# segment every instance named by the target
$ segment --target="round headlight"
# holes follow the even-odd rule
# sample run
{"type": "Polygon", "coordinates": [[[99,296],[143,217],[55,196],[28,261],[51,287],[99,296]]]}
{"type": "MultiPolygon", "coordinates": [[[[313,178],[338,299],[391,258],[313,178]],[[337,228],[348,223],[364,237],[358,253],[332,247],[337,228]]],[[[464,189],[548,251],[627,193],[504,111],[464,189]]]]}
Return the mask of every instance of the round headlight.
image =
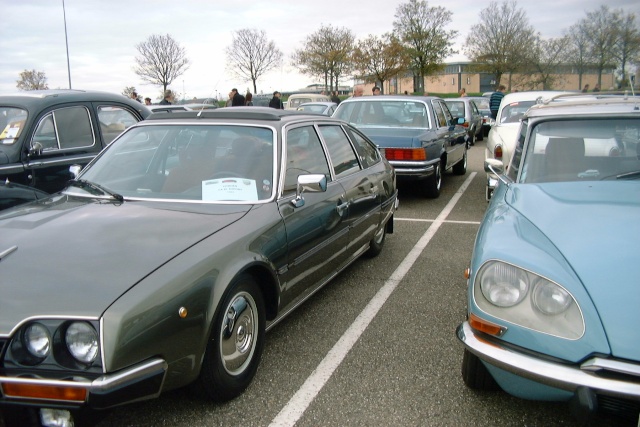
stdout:
{"type": "Polygon", "coordinates": [[[562,313],[569,307],[573,300],[572,296],[565,290],[561,287],[551,282],[544,279],[539,279],[533,287],[532,298],[533,305],[541,312],[548,315],[554,315],[562,313]]]}
{"type": "Polygon", "coordinates": [[[86,364],[93,362],[96,358],[98,354],[98,335],[95,329],[89,324],[85,322],[74,322],[67,328],[65,336],[65,341],[68,349],[72,356],[79,361],[86,364]]]}
{"type": "Polygon", "coordinates": [[[33,356],[40,359],[44,359],[49,353],[51,346],[51,338],[49,332],[46,327],[38,323],[34,323],[27,327],[24,333],[24,344],[28,352],[33,356]]]}
{"type": "Polygon", "coordinates": [[[528,290],[528,281],[526,271],[508,264],[498,262],[494,262],[487,266],[481,274],[481,290],[485,298],[493,304],[500,307],[510,307],[516,305],[524,299],[528,290]]]}

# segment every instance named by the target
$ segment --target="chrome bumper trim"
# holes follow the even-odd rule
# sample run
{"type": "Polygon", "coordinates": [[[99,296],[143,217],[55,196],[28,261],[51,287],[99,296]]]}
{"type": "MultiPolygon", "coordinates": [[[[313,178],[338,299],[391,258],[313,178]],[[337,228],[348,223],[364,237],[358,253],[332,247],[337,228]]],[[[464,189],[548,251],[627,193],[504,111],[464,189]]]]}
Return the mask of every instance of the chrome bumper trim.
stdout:
{"type": "Polygon", "coordinates": [[[575,392],[579,387],[586,387],[599,394],[636,400],[640,400],[640,383],[634,383],[608,378],[599,377],[590,372],[587,365],[590,361],[585,362],[584,369],[577,365],[565,365],[545,360],[517,352],[494,341],[490,342],[478,337],[470,326],[468,322],[463,322],[456,330],[457,337],[467,349],[482,360],[496,367],[527,379],[546,385],[571,392],[575,392]]]}

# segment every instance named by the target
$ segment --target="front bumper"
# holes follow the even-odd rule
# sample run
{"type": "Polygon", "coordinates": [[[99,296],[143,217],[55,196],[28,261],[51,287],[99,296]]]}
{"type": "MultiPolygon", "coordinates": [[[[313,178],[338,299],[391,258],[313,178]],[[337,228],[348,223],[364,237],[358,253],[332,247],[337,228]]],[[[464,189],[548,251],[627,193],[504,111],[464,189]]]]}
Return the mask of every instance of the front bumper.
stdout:
{"type": "Polygon", "coordinates": [[[464,345],[466,349],[488,364],[526,379],[548,386],[574,393],[583,388],[589,389],[598,395],[602,395],[631,400],[640,401],[640,384],[637,380],[640,376],[640,370],[638,365],[622,363],[599,358],[592,358],[579,365],[564,364],[541,359],[532,355],[521,353],[503,345],[498,341],[489,341],[476,334],[467,321],[457,327],[457,337],[464,345]],[[636,382],[626,381],[610,375],[597,376],[599,371],[612,372],[616,371],[631,377],[636,378],[636,382]]]}
{"type": "Polygon", "coordinates": [[[93,380],[84,379],[64,380],[53,380],[31,377],[12,377],[4,376],[0,377],[0,403],[47,407],[55,407],[73,409],[88,407],[92,409],[105,409],[137,401],[155,398],[159,396],[161,392],[168,366],[165,360],[159,359],[154,359],[112,374],[104,375],[93,380]]]}

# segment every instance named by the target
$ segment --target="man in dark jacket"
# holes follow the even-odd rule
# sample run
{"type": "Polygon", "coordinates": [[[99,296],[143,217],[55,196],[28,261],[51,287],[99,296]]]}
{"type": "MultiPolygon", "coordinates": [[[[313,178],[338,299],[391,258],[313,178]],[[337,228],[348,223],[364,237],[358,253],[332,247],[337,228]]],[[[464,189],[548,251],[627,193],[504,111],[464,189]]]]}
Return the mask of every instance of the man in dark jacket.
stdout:
{"type": "Polygon", "coordinates": [[[491,94],[490,101],[490,109],[492,118],[496,120],[500,104],[504,96],[503,91],[507,88],[503,85],[500,85],[497,91],[491,94]]]}
{"type": "Polygon", "coordinates": [[[236,88],[233,88],[231,92],[233,94],[232,99],[232,106],[244,106],[245,104],[245,98],[243,95],[239,94],[236,88]]]}
{"type": "Polygon", "coordinates": [[[276,109],[284,109],[284,105],[281,99],[281,93],[277,91],[276,90],[273,94],[273,98],[271,99],[269,103],[269,107],[276,109]]]}
{"type": "Polygon", "coordinates": [[[164,93],[164,98],[158,103],[161,105],[171,105],[173,104],[174,96],[173,92],[171,90],[167,89],[164,93]]]}

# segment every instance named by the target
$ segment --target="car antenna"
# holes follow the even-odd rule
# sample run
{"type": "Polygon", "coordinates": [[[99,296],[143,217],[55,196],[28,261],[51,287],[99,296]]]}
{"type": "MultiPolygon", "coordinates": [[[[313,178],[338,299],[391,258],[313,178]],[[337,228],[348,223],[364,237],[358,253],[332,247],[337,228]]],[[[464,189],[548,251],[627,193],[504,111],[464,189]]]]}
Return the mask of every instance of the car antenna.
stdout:
{"type": "Polygon", "coordinates": [[[212,96],[214,92],[214,90],[215,92],[220,81],[220,78],[216,83],[214,87],[211,92],[209,97],[205,98],[205,100],[200,110],[197,114],[196,117],[201,117],[201,115],[206,105],[208,100],[213,99],[212,96]]]}

